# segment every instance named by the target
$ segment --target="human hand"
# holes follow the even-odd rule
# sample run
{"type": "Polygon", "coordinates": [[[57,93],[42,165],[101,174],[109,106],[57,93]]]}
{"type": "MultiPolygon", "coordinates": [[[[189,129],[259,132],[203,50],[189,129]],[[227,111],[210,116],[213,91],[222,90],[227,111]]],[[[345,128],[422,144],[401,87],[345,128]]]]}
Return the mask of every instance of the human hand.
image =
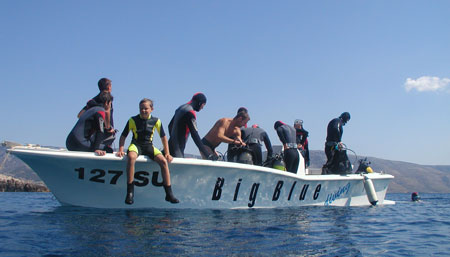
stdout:
{"type": "Polygon", "coordinates": [[[206,158],[209,160],[217,161],[219,157],[217,157],[219,156],[215,154],[211,154],[206,158]]]}
{"type": "Polygon", "coordinates": [[[95,153],[100,156],[104,156],[106,153],[106,151],[100,150],[95,150],[95,153]]]}
{"type": "Polygon", "coordinates": [[[169,154],[166,154],[165,157],[170,164],[173,160],[173,157],[169,154]]]}
{"type": "Polygon", "coordinates": [[[121,157],[125,156],[125,152],[122,151],[118,151],[116,154],[117,157],[121,157]]]}

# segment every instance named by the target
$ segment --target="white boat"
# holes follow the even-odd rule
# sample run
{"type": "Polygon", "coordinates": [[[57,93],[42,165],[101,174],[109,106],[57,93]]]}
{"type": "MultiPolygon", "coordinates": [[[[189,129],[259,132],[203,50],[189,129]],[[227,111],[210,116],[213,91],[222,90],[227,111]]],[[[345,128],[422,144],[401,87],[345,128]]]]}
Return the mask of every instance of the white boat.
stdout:
{"type": "Polygon", "coordinates": [[[182,158],[176,158],[169,164],[173,194],[181,201],[177,205],[166,202],[159,165],[148,158],[143,156],[138,157],[136,164],[134,205],[128,205],[124,203],[126,191],[126,158],[117,157],[113,154],[98,156],[89,152],[74,152],[63,149],[53,149],[36,146],[14,146],[7,150],[19,158],[32,168],[44,182],[59,202],[63,205],[102,208],[188,208],[199,209],[263,208],[309,206],[366,206],[378,204],[394,204],[394,201],[384,200],[389,183],[395,177],[391,175],[378,173],[338,175],[309,175],[302,158],[297,174],[271,168],[238,163],[182,158]]]}

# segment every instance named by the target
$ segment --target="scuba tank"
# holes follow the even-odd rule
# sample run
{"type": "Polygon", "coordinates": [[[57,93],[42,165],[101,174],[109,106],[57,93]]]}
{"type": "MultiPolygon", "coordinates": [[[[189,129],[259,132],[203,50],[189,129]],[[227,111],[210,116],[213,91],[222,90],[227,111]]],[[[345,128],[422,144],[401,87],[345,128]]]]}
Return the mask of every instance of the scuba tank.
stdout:
{"type": "Polygon", "coordinates": [[[253,165],[253,158],[252,154],[248,151],[243,151],[238,155],[237,160],[238,163],[249,164],[253,165]]]}
{"type": "Polygon", "coordinates": [[[283,158],[281,154],[276,154],[272,159],[269,164],[268,166],[282,171],[286,171],[285,164],[283,158]]]}
{"type": "Polygon", "coordinates": [[[367,157],[364,159],[360,159],[359,161],[359,165],[357,171],[354,173],[373,173],[373,169],[369,166],[371,162],[367,161],[367,157]]]}

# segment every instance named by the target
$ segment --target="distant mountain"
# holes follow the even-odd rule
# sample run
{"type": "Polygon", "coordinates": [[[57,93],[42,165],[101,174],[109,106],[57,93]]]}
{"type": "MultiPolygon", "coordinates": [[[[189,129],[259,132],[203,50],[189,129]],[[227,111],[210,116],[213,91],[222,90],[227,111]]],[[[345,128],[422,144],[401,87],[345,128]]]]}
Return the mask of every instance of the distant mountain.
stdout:
{"type": "MultiPolygon", "coordinates": [[[[388,191],[390,193],[408,193],[416,191],[426,193],[450,193],[450,165],[423,165],[405,162],[388,160],[371,157],[366,157],[371,163],[370,165],[375,172],[379,172],[382,171],[388,174],[395,176],[395,179],[390,183],[388,191]]],[[[310,151],[311,163],[311,168],[321,168],[326,161],[326,157],[324,151],[315,150],[310,151]]],[[[355,160],[355,156],[349,153],[348,155],[351,162],[355,165],[354,170],[355,171],[359,163],[355,160]]],[[[359,159],[364,158],[360,156],[359,159]]]]}
{"type": "Polygon", "coordinates": [[[26,180],[38,182],[42,182],[35,172],[19,159],[7,153],[6,154],[6,149],[2,146],[0,146],[0,174],[23,180],[26,180]]]}
{"type": "MultiPolygon", "coordinates": [[[[376,173],[382,171],[388,174],[395,176],[395,179],[391,183],[388,190],[389,193],[408,193],[416,191],[422,193],[450,193],[450,165],[421,165],[412,163],[397,161],[386,160],[372,157],[367,158],[371,162],[371,166],[376,173]]],[[[36,174],[25,164],[17,158],[6,153],[4,147],[0,146],[0,174],[23,180],[27,180],[37,182],[42,182],[36,174]]],[[[326,157],[323,151],[317,150],[310,150],[311,166],[309,168],[319,170],[326,161],[326,157]]],[[[355,165],[354,170],[356,170],[358,163],[354,156],[349,153],[350,161],[355,165]]],[[[191,157],[197,157],[193,155],[188,155],[191,157]]],[[[275,147],[277,150],[279,147],[275,147]]]]}

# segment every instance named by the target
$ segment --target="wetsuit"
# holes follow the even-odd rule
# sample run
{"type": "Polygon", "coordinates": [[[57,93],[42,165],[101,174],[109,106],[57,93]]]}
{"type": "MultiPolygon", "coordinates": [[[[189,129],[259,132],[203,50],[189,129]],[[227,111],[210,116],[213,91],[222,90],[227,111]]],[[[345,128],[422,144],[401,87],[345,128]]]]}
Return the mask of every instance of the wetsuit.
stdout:
{"type": "Polygon", "coordinates": [[[209,156],[209,153],[203,144],[198,133],[196,121],[196,114],[194,109],[191,103],[186,104],[182,105],[176,110],[174,115],[172,119],[169,124],[169,135],[170,133],[169,145],[170,151],[173,157],[180,157],[184,158],[184,152],[187,141],[190,133],[196,145],[199,149],[205,156],[209,156]]]}
{"type": "Polygon", "coordinates": [[[330,160],[332,156],[332,151],[336,146],[341,141],[343,133],[343,122],[340,118],[336,118],[332,120],[328,123],[327,130],[327,136],[325,146],[325,153],[327,157],[328,160],[330,160]]]}
{"type": "Polygon", "coordinates": [[[340,118],[335,118],[328,123],[327,130],[327,136],[325,146],[325,153],[327,157],[327,161],[322,170],[322,174],[345,174],[352,170],[351,164],[348,159],[348,157],[345,150],[337,150],[336,148],[341,141],[343,133],[343,127],[344,121],[340,118]]]}
{"type": "Polygon", "coordinates": [[[269,138],[266,132],[262,128],[256,127],[251,127],[249,128],[241,128],[241,135],[242,139],[248,146],[252,151],[253,159],[255,165],[262,165],[262,150],[261,145],[263,141],[265,145],[267,150],[267,159],[270,159],[272,157],[273,151],[271,143],[269,138]]]}
{"type": "MultiPolygon", "coordinates": [[[[87,111],[89,109],[96,106],[103,106],[103,104],[101,104],[100,95],[100,93],[93,98],[88,101],[85,107],[83,107],[83,110],[87,111]]],[[[111,127],[114,127],[113,114],[113,105],[111,101],[110,117],[110,121],[111,127]]]]}
{"type": "Polygon", "coordinates": [[[310,161],[309,154],[308,140],[307,139],[309,133],[305,130],[302,128],[296,128],[296,142],[297,144],[301,144],[303,146],[303,150],[301,150],[302,153],[305,159],[305,165],[308,166],[309,166],[310,161]]]}
{"type": "MultiPolygon", "coordinates": [[[[101,107],[104,105],[101,103],[100,96],[101,92],[93,98],[88,101],[86,105],[83,109],[85,111],[89,110],[90,108],[99,106],[101,107]]],[[[105,138],[108,138],[108,142],[110,142],[105,149],[106,150],[109,152],[112,152],[113,150],[111,146],[115,139],[115,131],[114,133],[107,131],[105,131],[104,134],[105,134],[105,138]]],[[[113,105],[111,101],[110,114],[110,124],[111,128],[114,128],[113,111],[113,105]]]]}
{"type": "Polygon", "coordinates": [[[129,131],[132,131],[133,137],[130,145],[127,152],[135,152],[139,155],[142,154],[154,159],[154,157],[161,153],[158,149],[153,146],[153,140],[154,132],[156,129],[161,137],[165,137],[165,133],[161,122],[159,118],[151,116],[147,119],[143,119],[138,113],[138,115],[131,117],[128,121],[121,135],[122,137],[127,138],[129,131]]]}
{"type": "Polygon", "coordinates": [[[275,128],[279,138],[282,143],[287,145],[288,148],[284,150],[284,161],[286,165],[286,170],[293,173],[297,173],[298,165],[300,160],[299,153],[297,149],[296,138],[296,133],[295,128],[279,121],[275,124],[275,128]]]}
{"type": "Polygon", "coordinates": [[[109,140],[105,140],[106,138],[104,131],[105,110],[103,107],[95,106],[83,113],[72,130],[69,134],[66,140],[66,146],[68,150],[73,151],[85,151],[92,152],[96,150],[108,150],[105,148],[113,142],[109,140]]]}

